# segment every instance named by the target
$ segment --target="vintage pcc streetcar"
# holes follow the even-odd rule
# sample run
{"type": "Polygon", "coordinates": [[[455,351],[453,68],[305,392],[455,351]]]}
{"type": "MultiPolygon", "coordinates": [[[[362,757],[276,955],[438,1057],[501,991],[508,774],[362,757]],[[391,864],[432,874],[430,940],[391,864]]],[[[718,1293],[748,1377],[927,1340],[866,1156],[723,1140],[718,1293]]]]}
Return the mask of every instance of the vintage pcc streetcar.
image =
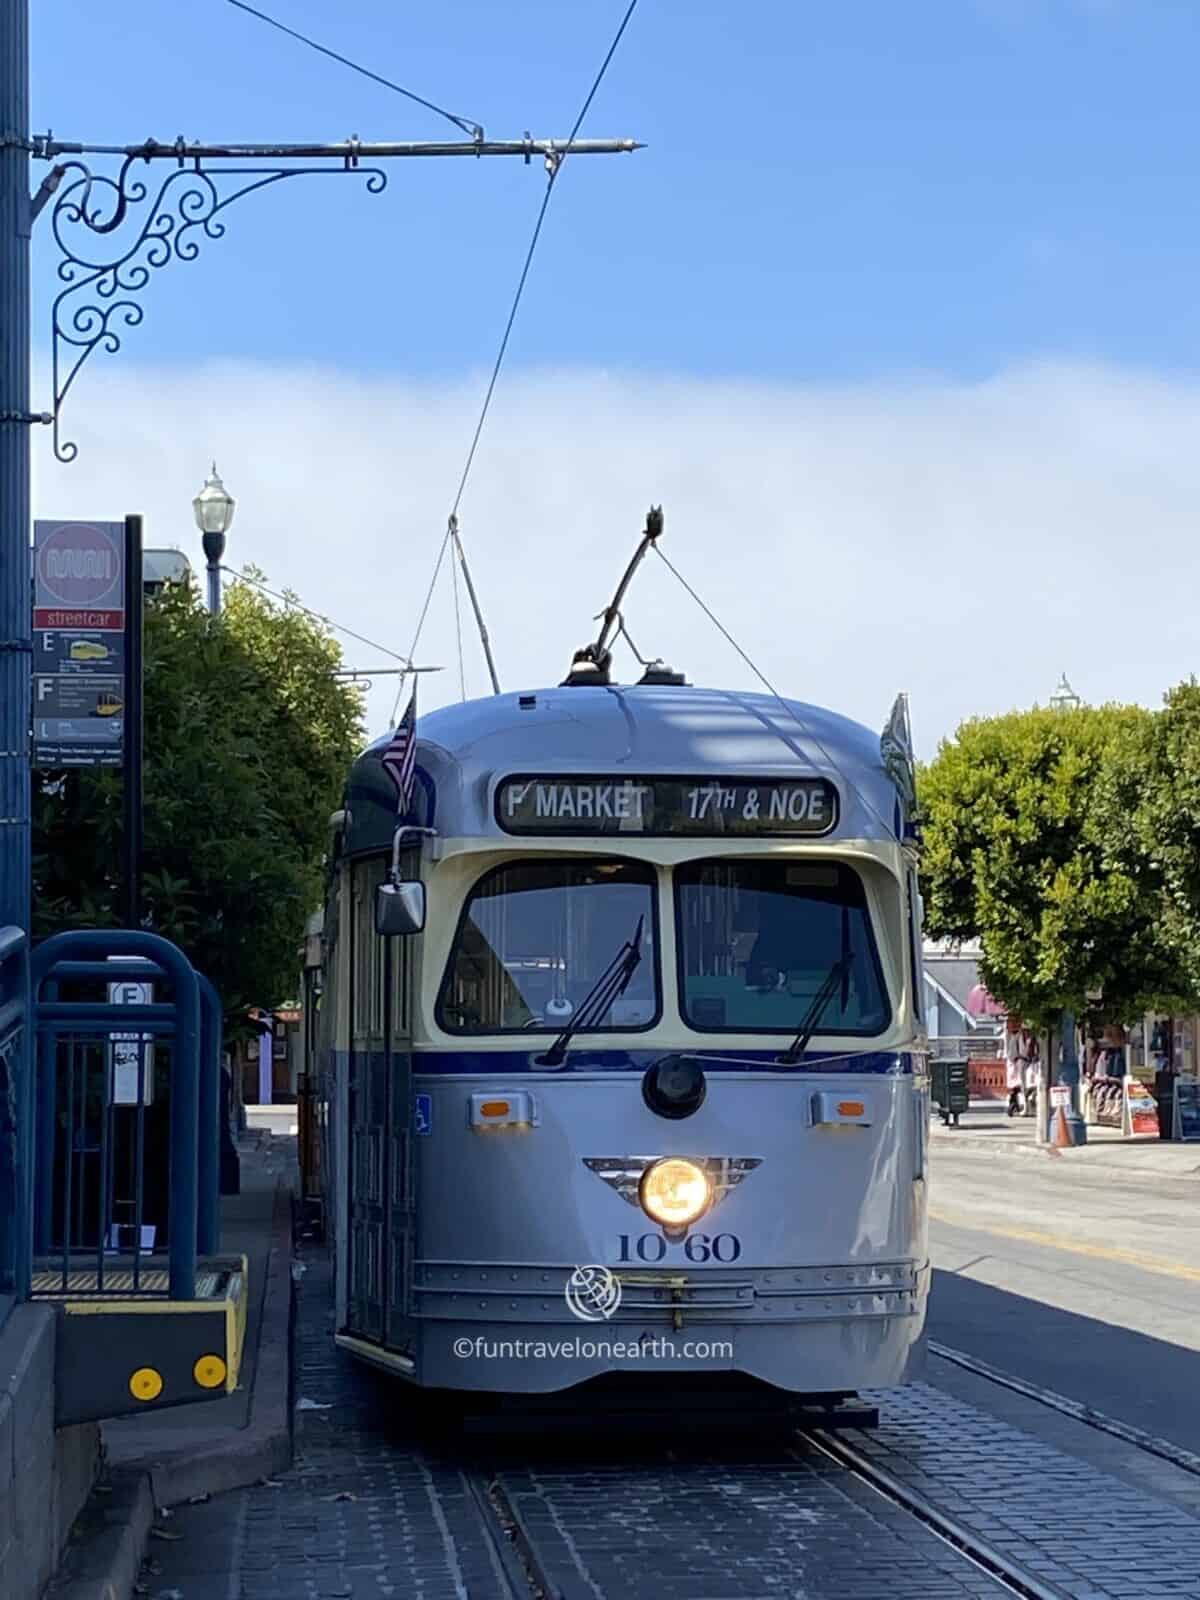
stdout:
{"type": "Polygon", "coordinates": [[[928,1091],[920,1009],[920,931],[909,788],[879,735],[828,711],[759,694],[700,689],[653,670],[637,685],[564,686],[452,705],[420,719],[412,825],[396,832],[396,798],[377,743],[356,762],[336,830],[322,944],[323,1172],[336,1267],[336,1339],[346,1350],[425,1387],[513,1393],[559,1391],[612,1370],[735,1374],[810,1397],[904,1383],[921,1359],[928,1281],[925,1178],[928,1091]],[[606,1352],[618,1340],[645,1353],[617,1361],[606,1352]]]}

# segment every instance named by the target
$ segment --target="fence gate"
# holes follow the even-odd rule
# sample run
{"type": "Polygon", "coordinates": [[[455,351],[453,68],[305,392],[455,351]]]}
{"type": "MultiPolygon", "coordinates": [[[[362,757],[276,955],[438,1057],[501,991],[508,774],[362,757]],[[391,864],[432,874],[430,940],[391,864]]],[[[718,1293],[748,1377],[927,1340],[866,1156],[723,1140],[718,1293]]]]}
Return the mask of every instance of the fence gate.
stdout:
{"type": "Polygon", "coordinates": [[[28,1293],[54,1305],[60,1314],[56,1401],[58,1425],[220,1397],[237,1385],[246,1310],[245,1259],[219,1256],[220,1088],[221,1007],[216,993],[172,943],[143,931],[78,931],[53,936],[34,952],[31,962],[32,1013],[37,1045],[33,1155],[32,1256],[28,1293]]]}

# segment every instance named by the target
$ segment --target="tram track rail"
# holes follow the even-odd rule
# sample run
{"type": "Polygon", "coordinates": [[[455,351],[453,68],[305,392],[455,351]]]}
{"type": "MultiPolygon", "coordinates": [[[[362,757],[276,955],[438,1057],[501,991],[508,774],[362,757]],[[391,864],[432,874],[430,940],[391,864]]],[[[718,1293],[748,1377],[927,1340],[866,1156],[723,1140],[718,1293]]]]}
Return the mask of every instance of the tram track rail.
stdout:
{"type": "Polygon", "coordinates": [[[1067,1590],[1040,1579],[1011,1557],[998,1550],[945,1511],[905,1484],[849,1443],[844,1435],[814,1431],[803,1435],[805,1442],[851,1472],[869,1487],[911,1515],[973,1565],[1023,1600],[1071,1600],[1067,1590]]]}
{"type": "Polygon", "coordinates": [[[1200,1477],[1200,1455],[1113,1417],[1090,1406],[997,1368],[988,1363],[952,1347],[930,1340],[927,1347],[929,1353],[975,1375],[1039,1403],[1089,1427],[1105,1433],[1169,1463],[1194,1476],[1200,1477]]]}
{"type": "Polygon", "coordinates": [[[481,1470],[466,1473],[467,1489],[509,1589],[507,1600],[559,1600],[559,1591],[549,1581],[538,1558],[536,1549],[521,1519],[505,1493],[498,1475],[481,1470]]]}
{"type": "MultiPolygon", "coordinates": [[[[873,1461],[854,1444],[845,1431],[811,1427],[794,1430],[791,1444],[781,1439],[782,1454],[800,1459],[804,1452],[813,1452],[895,1507],[1001,1592],[1029,1600],[1072,1600],[1068,1590],[1044,1580],[873,1461]]],[[[528,1522],[519,1493],[510,1493],[504,1481],[508,1467],[482,1458],[465,1473],[469,1496],[505,1579],[504,1600],[566,1600],[584,1587],[598,1595],[616,1593],[597,1586],[581,1573],[564,1584],[553,1544],[545,1546],[546,1530],[528,1522]]],[[[551,1490],[538,1516],[554,1521],[556,1496],[551,1490]]],[[[630,1497],[639,1494],[638,1480],[632,1476],[626,1488],[630,1497]]]]}

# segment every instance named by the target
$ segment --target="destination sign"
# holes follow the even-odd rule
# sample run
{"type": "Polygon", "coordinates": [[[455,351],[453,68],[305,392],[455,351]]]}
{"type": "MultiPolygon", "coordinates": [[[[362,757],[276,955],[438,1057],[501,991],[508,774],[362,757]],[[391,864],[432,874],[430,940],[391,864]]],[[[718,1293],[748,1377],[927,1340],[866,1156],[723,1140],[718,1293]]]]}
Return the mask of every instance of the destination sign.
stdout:
{"type": "Polygon", "coordinates": [[[550,777],[514,776],[499,783],[494,810],[500,827],[512,834],[635,835],[821,835],[829,832],[837,821],[837,794],[833,785],[823,778],[771,779],[723,779],[700,777],[550,777]]]}

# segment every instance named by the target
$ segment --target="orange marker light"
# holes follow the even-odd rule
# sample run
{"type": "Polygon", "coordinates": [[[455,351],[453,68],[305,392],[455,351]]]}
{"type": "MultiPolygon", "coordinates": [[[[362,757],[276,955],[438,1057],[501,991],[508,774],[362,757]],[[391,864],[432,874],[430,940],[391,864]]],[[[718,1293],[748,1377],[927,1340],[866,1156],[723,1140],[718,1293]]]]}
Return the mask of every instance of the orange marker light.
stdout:
{"type": "Polygon", "coordinates": [[[865,1104],[861,1101],[847,1101],[838,1102],[837,1108],[839,1115],[850,1117],[862,1116],[865,1111],[865,1104]]]}
{"type": "Polygon", "coordinates": [[[509,1102],[505,1100],[484,1101],[480,1107],[482,1115],[488,1117],[508,1116],[510,1109],[509,1102]]]}

